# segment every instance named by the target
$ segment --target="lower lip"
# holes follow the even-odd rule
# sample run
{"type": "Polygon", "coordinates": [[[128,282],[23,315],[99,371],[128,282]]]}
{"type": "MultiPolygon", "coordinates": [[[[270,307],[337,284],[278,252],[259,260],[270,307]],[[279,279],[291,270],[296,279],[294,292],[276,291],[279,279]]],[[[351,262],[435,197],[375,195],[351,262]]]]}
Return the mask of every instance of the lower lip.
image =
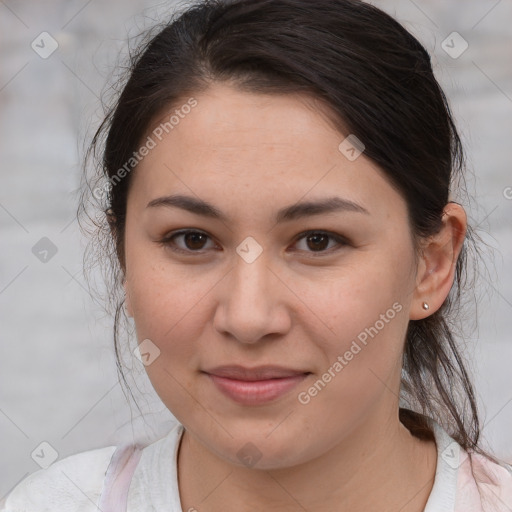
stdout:
{"type": "Polygon", "coordinates": [[[302,374],[283,378],[262,380],[258,381],[244,381],[208,374],[208,376],[220,391],[235,402],[246,405],[258,405],[270,402],[286,394],[306,378],[308,374],[302,374]]]}

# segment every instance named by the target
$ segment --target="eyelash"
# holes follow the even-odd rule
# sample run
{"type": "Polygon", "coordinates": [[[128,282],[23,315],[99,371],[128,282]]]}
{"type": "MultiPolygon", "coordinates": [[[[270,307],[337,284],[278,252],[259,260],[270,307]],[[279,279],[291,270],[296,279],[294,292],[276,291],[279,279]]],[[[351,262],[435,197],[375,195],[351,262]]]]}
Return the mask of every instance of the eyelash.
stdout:
{"type": "MultiPolygon", "coordinates": [[[[171,233],[159,241],[158,243],[170,249],[175,252],[190,255],[195,253],[199,254],[203,254],[205,250],[187,250],[176,247],[173,241],[177,237],[193,233],[204,235],[211,239],[207,233],[197,230],[182,230],[171,233]]],[[[347,240],[341,236],[331,232],[314,230],[311,230],[300,233],[295,239],[294,244],[310,235],[324,235],[335,241],[342,246],[349,245],[347,240]]],[[[315,257],[320,257],[325,254],[329,255],[339,249],[332,250],[332,248],[327,250],[317,251],[304,251],[309,253],[315,257]]]]}

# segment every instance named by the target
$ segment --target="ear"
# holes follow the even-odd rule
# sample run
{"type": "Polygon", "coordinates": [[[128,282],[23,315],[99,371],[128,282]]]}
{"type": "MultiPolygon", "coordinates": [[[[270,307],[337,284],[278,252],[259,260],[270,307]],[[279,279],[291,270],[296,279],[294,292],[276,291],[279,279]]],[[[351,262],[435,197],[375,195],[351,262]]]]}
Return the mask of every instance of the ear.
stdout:
{"type": "Polygon", "coordinates": [[[453,283],[457,261],[465,238],[467,227],[467,218],[463,207],[456,203],[450,202],[445,206],[442,216],[442,226],[439,232],[426,239],[420,257],[415,288],[410,313],[410,320],[419,320],[428,316],[440,308],[448,295],[453,283]],[[427,303],[429,307],[427,311],[423,307],[423,303],[427,303]]]}
{"type": "Polygon", "coordinates": [[[128,317],[133,318],[133,312],[127,287],[126,283],[126,279],[125,277],[123,284],[125,291],[125,307],[128,317]]]}

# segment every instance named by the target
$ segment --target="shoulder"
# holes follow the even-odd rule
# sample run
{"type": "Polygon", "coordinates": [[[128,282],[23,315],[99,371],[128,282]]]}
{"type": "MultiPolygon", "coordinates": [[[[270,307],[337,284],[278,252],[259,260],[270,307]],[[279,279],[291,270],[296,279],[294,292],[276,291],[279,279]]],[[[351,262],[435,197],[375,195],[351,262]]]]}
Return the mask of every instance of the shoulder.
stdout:
{"type": "Polygon", "coordinates": [[[471,464],[467,453],[463,451],[462,453],[460,469],[457,488],[457,493],[459,497],[462,508],[467,505],[468,500],[472,495],[474,500],[479,502],[484,512],[490,511],[495,512],[508,511],[512,510],[512,466],[504,462],[497,463],[478,453],[470,451],[471,464]]]}
{"type": "Polygon", "coordinates": [[[116,449],[116,445],[108,447],[91,450],[72,455],[54,463],[50,467],[35,472],[26,478],[13,489],[0,505],[0,512],[58,512],[63,511],[70,512],[79,510],[82,512],[97,511],[97,504],[103,488],[106,473],[116,449]]]}

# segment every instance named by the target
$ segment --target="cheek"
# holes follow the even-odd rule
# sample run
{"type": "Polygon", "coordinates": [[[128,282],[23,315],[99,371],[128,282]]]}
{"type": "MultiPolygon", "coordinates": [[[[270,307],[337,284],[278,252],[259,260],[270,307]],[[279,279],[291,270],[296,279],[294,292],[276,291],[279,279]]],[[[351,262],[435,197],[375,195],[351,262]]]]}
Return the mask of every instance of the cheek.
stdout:
{"type": "Polygon", "coordinates": [[[368,301],[358,309],[342,306],[338,322],[335,325],[337,334],[330,337],[322,347],[326,362],[307,386],[300,389],[298,399],[306,421],[312,431],[317,431],[318,436],[325,435],[325,425],[333,425],[334,430],[341,428],[352,428],[380,403],[396,400],[401,370],[403,339],[408,321],[406,311],[398,301],[392,302],[384,297],[381,303],[373,299],[368,301]],[[317,422],[314,418],[322,418],[322,422],[317,422]]]}
{"type": "MultiPolygon", "coordinates": [[[[378,257],[347,270],[331,281],[316,289],[323,292],[304,294],[328,329],[322,327],[322,333],[327,333],[317,342],[324,354],[324,367],[320,369],[320,381],[308,395],[322,394],[324,398],[316,401],[318,407],[330,401],[336,402],[345,410],[360,410],[364,403],[368,404],[387,388],[394,389],[397,376],[401,367],[401,358],[407,325],[410,296],[410,280],[402,270],[406,270],[407,261],[400,266],[391,258],[378,257]]],[[[328,413],[337,416],[336,410],[328,413]]]]}
{"type": "Polygon", "coordinates": [[[131,279],[127,283],[133,308],[135,328],[138,342],[148,339],[158,347],[158,357],[144,368],[153,387],[161,399],[177,418],[184,424],[188,420],[193,408],[188,390],[193,388],[193,370],[197,369],[200,352],[196,341],[201,339],[205,315],[211,314],[205,311],[206,301],[205,293],[212,287],[214,283],[189,282],[186,276],[168,269],[164,271],[157,266],[140,262],[140,266],[133,265],[131,279]]]}
{"type": "Polygon", "coordinates": [[[150,337],[150,334],[158,340],[162,340],[166,333],[171,334],[174,327],[180,320],[194,314],[194,306],[201,301],[201,289],[192,271],[183,265],[171,265],[165,248],[145,239],[143,233],[138,233],[134,227],[131,231],[127,229],[126,244],[127,277],[126,285],[133,311],[135,324],[141,336],[150,337]]]}
{"type": "Polygon", "coordinates": [[[166,268],[159,258],[160,250],[153,248],[149,249],[144,246],[144,242],[138,240],[132,234],[132,240],[127,235],[126,251],[127,265],[126,290],[131,305],[138,341],[149,338],[160,347],[164,338],[165,333],[172,334],[174,326],[186,313],[187,306],[194,299],[192,289],[183,285],[183,278],[177,269],[166,268]]]}
{"type": "Polygon", "coordinates": [[[191,281],[170,269],[165,271],[148,265],[146,269],[142,268],[140,274],[145,279],[137,279],[136,274],[129,286],[131,303],[133,307],[134,319],[139,337],[141,336],[153,338],[162,345],[166,340],[181,339],[179,333],[186,328],[192,337],[194,326],[200,327],[199,319],[205,294],[210,287],[206,281],[202,286],[196,281],[191,281]]]}
{"type": "Polygon", "coordinates": [[[368,262],[349,268],[344,268],[335,277],[331,276],[311,284],[310,289],[304,289],[301,294],[324,325],[323,330],[331,340],[330,348],[338,351],[348,349],[352,340],[359,338],[364,342],[366,332],[377,324],[378,336],[395,338],[397,333],[402,332],[404,328],[403,315],[397,310],[406,311],[411,297],[409,280],[401,272],[397,271],[398,266],[391,264],[385,266],[381,260],[377,263],[377,258],[368,258],[368,262]]]}

